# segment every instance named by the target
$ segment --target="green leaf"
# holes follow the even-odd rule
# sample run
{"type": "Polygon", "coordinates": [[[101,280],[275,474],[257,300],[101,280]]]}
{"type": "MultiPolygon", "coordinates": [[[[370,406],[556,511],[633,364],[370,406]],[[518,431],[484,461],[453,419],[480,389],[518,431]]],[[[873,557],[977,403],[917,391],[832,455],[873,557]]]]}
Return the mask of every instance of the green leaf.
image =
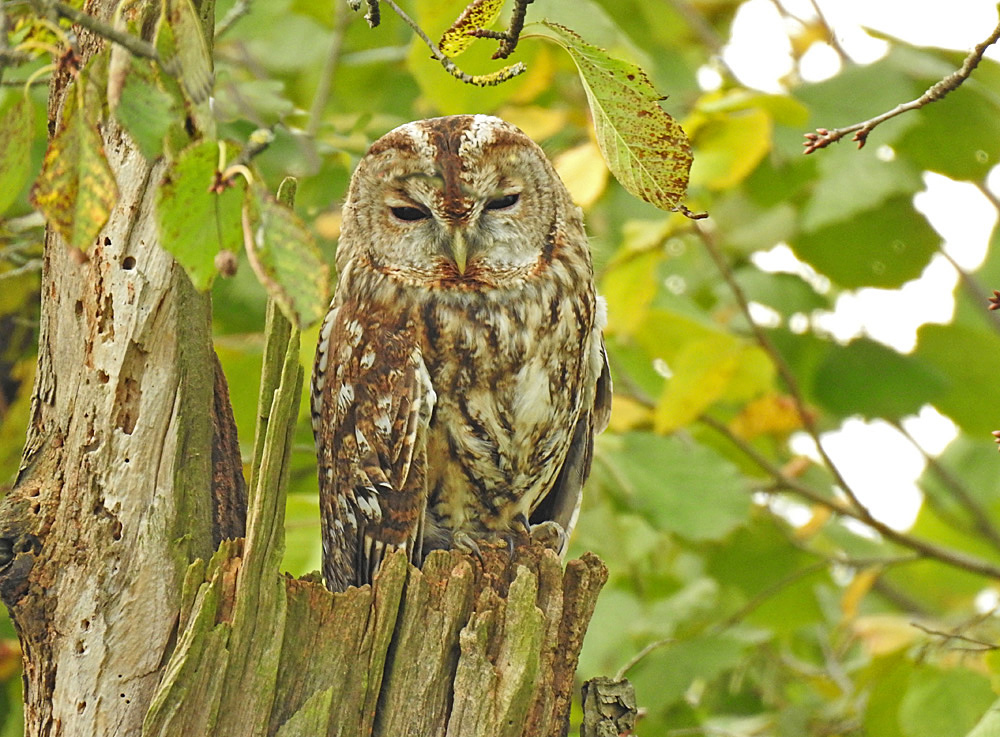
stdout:
{"type": "Polygon", "coordinates": [[[633,432],[609,440],[608,461],[614,463],[635,508],[646,513],[659,529],[669,531],[691,540],[720,539],[746,520],[751,504],[750,494],[736,468],[712,450],[672,436],[666,437],[649,433],[633,432]]]}
{"type": "Polygon", "coordinates": [[[294,212],[281,204],[270,194],[261,188],[254,188],[248,196],[246,206],[250,222],[257,225],[253,239],[245,242],[252,267],[271,297],[276,300],[289,320],[300,327],[308,327],[322,318],[327,310],[329,274],[312,234],[294,212]]]}
{"type": "Polygon", "coordinates": [[[120,100],[114,111],[115,116],[132,137],[142,153],[148,160],[153,160],[162,153],[166,134],[181,108],[168,92],[158,85],[152,62],[132,56],[130,67],[120,94],[120,100]]]}
{"type": "Polygon", "coordinates": [[[157,222],[161,247],[170,253],[185,269],[197,289],[205,290],[209,287],[217,272],[215,261],[216,254],[223,249],[238,252],[242,243],[240,220],[241,190],[227,186],[220,194],[212,190],[217,182],[218,142],[202,141],[186,148],[164,175],[156,194],[157,222]]]}
{"type": "Polygon", "coordinates": [[[586,42],[568,28],[545,20],[541,26],[532,24],[529,35],[552,40],[567,50],[577,65],[592,114],[597,140],[609,168],[616,178],[631,194],[664,210],[678,210],[686,191],[692,160],[690,145],[681,125],[659,107],[662,98],[641,69],[633,64],[609,56],[605,51],[586,42]]]}
{"type": "Polygon", "coordinates": [[[858,150],[854,147],[838,146],[824,151],[818,162],[819,178],[808,201],[802,210],[800,225],[804,231],[814,231],[831,224],[857,216],[864,217],[863,213],[881,205],[894,196],[911,195],[924,187],[920,171],[907,161],[900,158],[890,161],[879,160],[875,146],[858,150]]]}
{"type": "Polygon", "coordinates": [[[716,678],[726,672],[737,668],[752,644],[736,634],[729,632],[724,634],[703,636],[671,643],[651,653],[627,674],[635,686],[638,700],[654,714],[663,711],[682,698],[686,691],[695,684],[716,678]]]}
{"type": "MultiPolygon", "coordinates": [[[[946,377],[947,384],[934,403],[938,410],[947,415],[970,435],[986,435],[997,427],[1000,416],[1000,394],[994,389],[996,382],[996,366],[1000,365],[1000,343],[995,332],[989,329],[984,320],[979,324],[924,325],[918,331],[917,347],[913,355],[939,371],[941,376],[946,377]]],[[[984,315],[985,320],[993,317],[984,315]]]]}
{"type": "Polygon", "coordinates": [[[441,51],[448,57],[455,57],[462,53],[477,39],[467,32],[482,29],[488,29],[496,21],[505,0],[476,0],[467,6],[453,24],[446,30],[438,44],[441,51]]]}
{"type": "Polygon", "coordinates": [[[1000,106],[984,92],[978,90],[972,85],[964,85],[942,100],[926,106],[915,113],[916,122],[895,145],[898,151],[919,167],[939,172],[952,178],[980,181],[1000,162],[1000,106]]]}
{"type": "Polygon", "coordinates": [[[30,99],[26,96],[19,96],[0,118],[0,214],[15,202],[29,176],[31,144],[34,131],[34,109],[30,99]]]}
{"type": "Polygon", "coordinates": [[[859,213],[853,217],[801,235],[790,243],[797,256],[843,287],[854,288],[867,286],[889,288],[897,287],[920,275],[939,245],[940,237],[914,208],[910,197],[895,197],[878,208],[859,213]]]}
{"type": "Polygon", "coordinates": [[[1000,737],[1000,699],[992,705],[966,737],[1000,737]]]}
{"type": "Polygon", "coordinates": [[[76,93],[68,96],[60,129],[50,142],[44,158],[41,173],[32,190],[32,201],[50,223],[69,244],[85,249],[98,234],[106,222],[117,200],[118,192],[116,181],[104,154],[103,141],[97,126],[99,109],[95,106],[83,104],[82,84],[86,83],[82,75],[76,84],[76,93]]]}
{"type": "Polygon", "coordinates": [[[913,673],[905,695],[901,703],[899,717],[903,734],[907,737],[941,737],[945,735],[963,735],[972,728],[995,700],[987,678],[960,667],[945,670],[928,667],[913,673]]]}
{"type": "Polygon", "coordinates": [[[202,22],[191,0],[167,0],[163,3],[156,41],[157,49],[163,61],[164,69],[179,82],[185,96],[191,104],[190,109],[197,129],[207,138],[214,138],[215,125],[209,104],[209,100],[214,84],[212,59],[202,22]]]}
{"type": "Polygon", "coordinates": [[[812,392],[815,399],[832,411],[844,416],[857,414],[867,418],[901,419],[905,415],[917,413],[924,404],[932,402],[946,389],[947,379],[932,366],[914,357],[900,354],[894,350],[872,340],[862,338],[829,352],[814,376],[812,392]]]}

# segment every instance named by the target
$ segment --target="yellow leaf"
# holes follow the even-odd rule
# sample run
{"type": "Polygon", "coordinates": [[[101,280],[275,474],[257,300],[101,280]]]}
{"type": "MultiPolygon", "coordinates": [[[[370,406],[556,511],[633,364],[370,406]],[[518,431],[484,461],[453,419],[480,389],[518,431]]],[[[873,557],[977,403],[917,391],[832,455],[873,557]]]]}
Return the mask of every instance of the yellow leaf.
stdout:
{"type": "Polygon", "coordinates": [[[688,343],[669,367],[673,374],[666,384],[655,409],[654,426],[656,432],[664,434],[672,432],[690,423],[721,396],[737,371],[742,347],[737,339],[724,334],[716,334],[688,343]]]}
{"type": "Polygon", "coordinates": [[[438,45],[441,51],[448,57],[455,57],[462,53],[476,40],[475,36],[469,35],[469,32],[488,28],[496,21],[505,0],[476,0],[465,8],[452,25],[444,33],[438,45]]]}
{"type": "Polygon", "coordinates": [[[693,144],[695,151],[695,160],[692,166],[690,180],[692,184],[718,190],[732,189],[752,172],[771,148],[772,118],[764,109],[751,109],[723,116],[716,116],[701,124],[693,135],[693,144]]]}
{"type": "Polygon", "coordinates": [[[841,598],[841,610],[845,619],[852,619],[856,617],[861,602],[881,575],[881,568],[870,568],[865,570],[857,572],[846,588],[841,598]]]}
{"type": "Polygon", "coordinates": [[[917,640],[921,634],[910,622],[910,618],[891,614],[864,615],[855,619],[852,626],[855,634],[865,647],[869,654],[873,656],[885,655],[909,646],[917,640]]]}
{"type": "Polygon", "coordinates": [[[500,109],[498,116],[516,126],[534,141],[539,142],[552,136],[566,128],[568,120],[568,115],[565,110],[558,110],[535,105],[508,105],[500,109]]]}
{"type": "Polygon", "coordinates": [[[587,210],[600,197],[606,186],[608,172],[598,146],[589,139],[587,142],[564,152],[556,157],[553,163],[559,175],[569,190],[574,203],[587,210]]]}
{"type": "Polygon", "coordinates": [[[612,411],[608,427],[613,432],[624,432],[649,425],[652,417],[652,412],[648,407],[627,396],[619,394],[614,397],[612,405],[612,411]]]}
{"type": "Polygon", "coordinates": [[[799,540],[807,540],[821,531],[834,515],[829,508],[817,505],[812,507],[812,514],[809,521],[795,529],[795,538],[799,540]]]}
{"type": "Polygon", "coordinates": [[[730,430],[739,437],[751,440],[761,435],[770,434],[783,436],[801,427],[801,422],[793,401],[785,395],[767,394],[748,403],[739,414],[729,424],[730,430]]]}
{"type": "Polygon", "coordinates": [[[647,311],[658,290],[657,275],[657,268],[663,257],[662,251],[652,251],[636,254],[630,258],[619,260],[608,269],[601,282],[601,292],[608,301],[608,322],[606,333],[610,335],[626,336],[631,334],[641,326],[647,311]]]}

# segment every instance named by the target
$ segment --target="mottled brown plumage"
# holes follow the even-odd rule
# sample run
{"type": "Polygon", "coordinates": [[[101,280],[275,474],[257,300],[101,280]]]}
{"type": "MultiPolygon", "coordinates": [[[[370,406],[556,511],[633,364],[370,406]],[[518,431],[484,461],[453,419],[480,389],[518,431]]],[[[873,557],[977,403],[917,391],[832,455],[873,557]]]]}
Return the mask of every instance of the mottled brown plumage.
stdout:
{"type": "Polygon", "coordinates": [[[318,448],[325,579],[333,591],[368,582],[387,551],[404,548],[417,564],[430,549],[456,547],[475,550],[477,538],[513,539],[528,531],[552,536],[560,550],[575,521],[582,486],[589,472],[594,433],[605,428],[610,408],[610,384],[601,335],[604,313],[594,289],[591,264],[580,212],[539,147],[513,126],[488,116],[453,116],[406,124],[375,142],[354,173],[345,207],[338,253],[339,285],[321,332],[313,378],[313,424],[318,448]]]}

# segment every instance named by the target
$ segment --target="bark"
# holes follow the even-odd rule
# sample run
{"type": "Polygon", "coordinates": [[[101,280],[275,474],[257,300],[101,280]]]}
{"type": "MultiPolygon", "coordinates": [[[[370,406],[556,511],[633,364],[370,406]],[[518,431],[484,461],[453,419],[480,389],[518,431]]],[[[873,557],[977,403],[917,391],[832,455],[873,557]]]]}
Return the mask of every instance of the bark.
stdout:
{"type": "MultiPolygon", "coordinates": [[[[148,163],[112,120],[101,127],[106,155],[118,181],[120,198],[105,228],[86,253],[68,247],[50,228],[45,243],[39,349],[31,417],[22,465],[15,487],[0,504],[0,592],[17,627],[24,655],[25,734],[30,735],[137,734],[172,649],[184,576],[192,560],[209,558],[216,546],[212,530],[239,531],[238,496],[213,515],[213,398],[216,382],[208,295],[196,292],[181,269],[157,244],[152,200],[164,165],[148,163]]],[[[72,75],[56,73],[50,93],[50,133],[55,132],[72,75]]],[[[81,31],[80,46],[84,60],[102,46],[101,40],[81,31]]],[[[116,1],[91,2],[87,10],[107,20],[116,1]]],[[[223,435],[232,416],[223,412],[214,419],[223,435]]]]}
{"type": "MultiPolygon", "coordinates": [[[[194,289],[183,271],[158,245],[152,203],[165,163],[148,163],[118,126],[109,119],[100,132],[121,195],[108,223],[86,254],[67,247],[51,229],[46,236],[38,364],[24,458],[14,489],[0,503],[0,596],[10,611],[23,647],[26,735],[215,736],[412,735],[565,735],[577,658],[606,570],[593,555],[563,566],[551,551],[532,546],[516,552],[486,549],[481,561],[455,551],[434,553],[419,571],[399,556],[390,557],[374,585],[333,595],[317,581],[282,577],[284,487],[302,383],[297,334],[271,305],[250,486],[245,487],[224,377],[211,347],[211,300],[194,289]]],[[[71,75],[59,73],[52,85],[49,133],[55,132],[71,75]]],[[[85,9],[107,20],[116,0],[93,0],[85,9]]],[[[82,31],[79,39],[85,58],[102,44],[82,31]]],[[[198,7],[210,19],[211,2],[198,7]]]]}

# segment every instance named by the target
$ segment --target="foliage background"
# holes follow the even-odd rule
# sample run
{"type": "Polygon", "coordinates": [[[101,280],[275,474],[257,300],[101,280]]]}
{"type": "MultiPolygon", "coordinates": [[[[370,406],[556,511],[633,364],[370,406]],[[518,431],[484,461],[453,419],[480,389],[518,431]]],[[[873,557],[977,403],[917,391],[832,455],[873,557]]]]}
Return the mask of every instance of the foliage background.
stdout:
{"type": "MultiPolygon", "coordinates": [[[[617,389],[612,427],[598,442],[594,471],[571,553],[595,550],[612,570],[588,635],[579,676],[612,675],[654,643],[628,671],[645,712],[639,735],[861,735],[924,737],[1000,732],[990,707],[1000,689],[996,578],[970,572],[959,552],[1000,567],[1000,485],[989,431],[1000,425],[1000,397],[991,384],[1000,360],[1000,332],[983,296],[1000,283],[998,248],[957,286],[952,320],[920,327],[915,349],[905,355],[864,335],[842,342],[821,327],[841,295],[866,287],[896,289],[921,274],[943,242],[914,204],[928,171],[975,184],[991,197],[985,179],[1000,158],[1000,66],[988,60],[948,99],[882,125],[859,152],[848,142],[803,158],[802,132],[857,122],[912,98],[959,65],[963,55],[891,41],[889,54],[869,65],[846,63],[834,77],[807,85],[793,70],[777,95],[744,88],[715,56],[728,37],[741,0],[535,0],[527,19],[564,22],[592,43],[641,65],[692,139],[695,161],[687,205],[712,215],[701,227],[636,200],[608,176],[592,136],[584,93],[570,58],[556,46],[526,37],[513,58],[527,63],[528,74],[494,88],[472,88],[447,76],[405,25],[389,11],[373,31],[344,2],[260,1],[216,42],[215,108],[221,137],[244,142],[257,127],[273,127],[277,138],[255,161],[271,190],[288,173],[299,178],[297,206],[332,266],[341,203],[352,168],[372,140],[409,119],[461,112],[496,113],[520,126],[549,152],[586,214],[600,288],[610,303],[608,341],[617,389]],[[792,392],[779,376],[776,355],[792,373],[809,418],[822,433],[855,418],[881,418],[894,425],[930,405],[952,420],[960,433],[921,476],[922,503],[915,523],[894,541],[849,518],[863,516],[826,467],[791,450],[804,428],[792,392]],[[706,246],[718,248],[750,301],[769,308],[762,330],[774,351],[763,348],[706,246]],[[754,256],[784,242],[820,278],[763,270],[754,256]],[[702,90],[696,72],[707,65],[723,75],[720,89],[702,90]],[[935,560],[913,540],[933,542],[946,553],[935,560]]],[[[8,186],[0,238],[0,482],[13,480],[27,421],[37,317],[42,230],[26,198],[45,149],[45,87],[32,88],[35,129],[29,171],[8,186]]],[[[243,442],[252,436],[266,296],[244,260],[234,277],[214,281],[215,333],[243,442]]],[[[286,568],[296,575],[318,568],[320,554],[314,456],[304,401],[288,505],[286,568]]],[[[5,621],[0,652],[2,734],[19,734],[19,658],[15,634],[5,621]]],[[[465,0],[413,0],[406,7],[434,38],[458,16],[465,0]]],[[[788,26],[796,59],[827,36],[818,19],[788,26]]],[[[492,42],[479,42],[458,61],[470,73],[493,72],[492,42]]],[[[0,88],[0,116],[11,109],[21,89],[0,88]]],[[[25,79],[41,62],[6,72],[5,83],[25,79]]],[[[315,329],[303,336],[303,365],[311,366],[315,329]]]]}

